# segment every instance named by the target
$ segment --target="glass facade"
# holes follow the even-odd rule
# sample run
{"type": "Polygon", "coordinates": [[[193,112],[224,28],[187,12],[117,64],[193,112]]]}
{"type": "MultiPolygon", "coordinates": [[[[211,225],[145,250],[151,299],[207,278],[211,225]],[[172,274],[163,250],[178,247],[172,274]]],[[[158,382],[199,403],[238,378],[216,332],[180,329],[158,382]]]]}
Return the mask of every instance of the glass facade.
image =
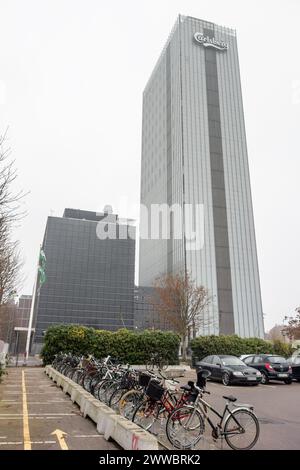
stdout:
{"type": "Polygon", "coordinates": [[[148,329],[153,330],[173,330],[172,326],[168,320],[162,315],[156,307],[156,305],[159,301],[156,294],[155,289],[151,287],[146,287],[140,286],[136,287],[134,297],[134,327],[136,331],[148,329]]]}
{"type": "MultiPolygon", "coordinates": [[[[152,204],[178,204],[182,207],[186,204],[196,207],[202,205],[204,212],[204,246],[200,249],[187,249],[185,227],[183,222],[181,239],[173,238],[171,218],[170,239],[140,239],[139,285],[150,287],[156,277],[165,273],[188,271],[197,284],[206,286],[213,300],[204,313],[204,326],[200,334],[222,334],[236,333],[244,337],[253,336],[264,337],[264,330],[249,173],[236,35],[234,30],[191,17],[180,16],[175,25],[147,84],[143,96],[143,117],[141,183],[141,202],[150,212],[152,204]],[[209,38],[228,44],[222,50],[208,45],[209,38]],[[195,40],[195,33],[208,38],[206,45],[195,40]]],[[[141,212],[141,224],[146,223],[141,212]]]]}
{"type": "MultiPolygon", "coordinates": [[[[124,327],[133,328],[134,315],[133,310],[134,285],[135,249],[135,240],[130,238],[124,239],[99,239],[96,232],[97,224],[105,224],[104,215],[86,211],[75,211],[68,208],[62,218],[58,217],[48,217],[43,246],[46,257],[46,281],[41,288],[36,300],[36,326],[35,343],[41,343],[43,339],[43,333],[50,325],[64,323],[80,324],[101,329],[114,330],[124,327]]],[[[121,227],[118,223],[117,215],[106,215],[106,222],[110,217],[110,223],[116,224],[117,234],[121,227]]],[[[129,226],[125,226],[126,232],[129,226]]]]}

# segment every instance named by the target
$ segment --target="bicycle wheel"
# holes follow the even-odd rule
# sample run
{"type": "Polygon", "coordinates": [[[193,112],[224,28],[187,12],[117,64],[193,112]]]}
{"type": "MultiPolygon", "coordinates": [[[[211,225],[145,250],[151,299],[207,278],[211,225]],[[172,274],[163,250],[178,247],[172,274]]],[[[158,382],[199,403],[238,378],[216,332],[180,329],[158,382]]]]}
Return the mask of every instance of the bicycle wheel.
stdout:
{"type": "Polygon", "coordinates": [[[114,381],[113,380],[107,389],[106,388],[104,403],[105,401],[105,404],[109,405],[110,399],[114,392],[119,388],[120,384],[118,382],[114,381]]]}
{"type": "Polygon", "coordinates": [[[112,385],[113,381],[111,379],[107,379],[105,380],[104,380],[98,390],[98,398],[101,402],[106,403],[106,393],[109,387],[112,385]]]}
{"type": "Polygon", "coordinates": [[[74,368],[70,366],[69,370],[68,368],[67,370],[65,376],[66,374],[66,377],[71,379],[72,376],[74,372],[74,368]]]}
{"type": "Polygon", "coordinates": [[[101,374],[97,372],[93,377],[91,381],[90,388],[90,393],[93,394],[94,394],[94,389],[97,384],[98,383],[102,380],[102,376],[101,374]]]}
{"type": "Polygon", "coordinates": [[[119,401],[118,406],[118,410],[121,416],[123,416],[127,418],[128,419],[132,419],[135,409],[141,402],[142,398],[143,398],[144,394],[142,390],[130,390],[123,394],[119,401]]]}
{"type": "Polygon", "coordinates": [[[84,389],[88,392],[90,392],[91,381],[93,377],[95,374],[95,372],[88,372],[84,377],[82,385],[84,389]]]}
{"type": "Polygon", "coordinates": [[[168,360],[166,359],[160,359],[158,364],[158,368],[163,371],[167,370],[169,365],[168,360]]]}
{"type": "Polygon", "coordinates": [[[88,373],[86,370],[83,370],[79,377],[78,382],[79,385],[83,387],[83,383],[85,378],[88,373]]]}
{"type": "Polygon", "coordinates": [[[198,410],[191,406],[183,406],[183,407],[176,409],[169,415],[166,426],[166,432],[168,439],[172,446],[178,449],[185,450],[193,448],[199,441],[202,437],[205,429],[205,425],[204,418],[198,410]]]}
{"type": "Polygon", "coordinates": [[[257,418],[254,413],[250,410],[244,409],[237,409],[232,411],[225,423],[224,428],[224,433],[225,439],[228,445],[234,450],[248,450],[252,448],[256,443],[258,439],[260,430],[259,429],[259,423],[257,418]]]}
{"type": "Polygon", "coordinates": [[[114,390],[114,391],[110,397],[108,405],[111,408],[115,411],[118,412],[119,408],[119,402],[121,398],[128,390],[128,389],[118,387],[118,388],[114,390]]]}
{"type": "Polygon", "coordinates": [[[155,424],[158,418],[161,406],[158,402],[151,400],[145,400],[139,405],[138,405],[133,414],[132,421],[144,429],[148,431],[153,432],[155,427],[155,424]]]}
{"type": "Polygon", "coordinates": [[[93,392],[94,397],[100,400],[99,395],[100,387],[101,389],[103,382],[104,384],[105,379],[100,380],[94,387],[93,392]]]}

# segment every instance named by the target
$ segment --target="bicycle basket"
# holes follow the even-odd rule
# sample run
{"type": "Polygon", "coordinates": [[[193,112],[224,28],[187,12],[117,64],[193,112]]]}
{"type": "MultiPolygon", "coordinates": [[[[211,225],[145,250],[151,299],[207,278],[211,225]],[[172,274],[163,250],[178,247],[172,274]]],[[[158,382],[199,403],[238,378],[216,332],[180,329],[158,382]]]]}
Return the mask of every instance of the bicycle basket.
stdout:
{"type": "Polygon", "coordinates": [[[151,380],[148,385],[146,391],[147,396],[152,399],[156,401],[159,401],[162,397],[165,391],[163,387],[159,384],[156,382],[151,380]]]}
{"type": "Polygon", "coordinates": [[[148,374],[141,372],[139,376],[139,384],[140,386],[145,387],[148,385],[151,378],[152,377],[148,374]]]}

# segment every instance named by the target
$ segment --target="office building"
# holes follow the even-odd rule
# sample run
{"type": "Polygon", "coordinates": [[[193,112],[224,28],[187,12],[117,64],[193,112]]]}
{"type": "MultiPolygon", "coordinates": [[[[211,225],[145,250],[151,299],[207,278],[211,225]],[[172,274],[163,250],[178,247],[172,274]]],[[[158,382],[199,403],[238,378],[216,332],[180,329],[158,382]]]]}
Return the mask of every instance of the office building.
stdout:
{"type": "Polygon", "coordinates": [[[105,211],[101,213],[71,209],[65,209],[63,217],[48,217],[43,243],[43,249],[46,256],[46,281],[39,290],[36,297],[35,314],[35,322],[36,326],[34,342],[38,345],[35,350],[39,349],[42,342],[44,333],[49,326],[57,324],[78,324],[100,329],[115,330],[125,327],[132,329],[134,321],[133,309],[134,287],[135,250],[134,227],[121,222],[117,215],[112,213],[111,209],[106,207],[105,211]]]}
{"type": "Polygon", "coordinates": [[[158,311],[160,310],[156,308],[156,304],[158,304],[159,300],[153,287],[146,287],[140,286],[135,288],[134,297],[134,326],[135,330],[139,331],[147,329],[152,330],[165,330],[170,331],[174,329],[170,322],[158,311]]]}
{"type": "Polygon", "coordinates": [[[174,216],[170,217],[169,228],[170,236],[164,239],[151,237],[149,228],[149,238],[140,237],[139,285],[150,287],[157,276],[167,273],[189,272],[198,285],[206,286],[213,300],[204,313],[205,327],[197,333],[208,334],[238,334],[243,337],[264,336],[262,308],[249,171],[236,34],[235,30],[191,17],[179,16],[144,91],[143,101],[142,155],[141,178],[141,204],[148,209],[148,215],[141,211],[141,229],[152,223],[149,213],[154,204],[184,207],[190,207],[195,221],[202,220],[201,228],[195,225],[200,244],[193,244],[187,233],[187,226],[192,224],[182,209],[181,237],[174,223],[174,216]]]}

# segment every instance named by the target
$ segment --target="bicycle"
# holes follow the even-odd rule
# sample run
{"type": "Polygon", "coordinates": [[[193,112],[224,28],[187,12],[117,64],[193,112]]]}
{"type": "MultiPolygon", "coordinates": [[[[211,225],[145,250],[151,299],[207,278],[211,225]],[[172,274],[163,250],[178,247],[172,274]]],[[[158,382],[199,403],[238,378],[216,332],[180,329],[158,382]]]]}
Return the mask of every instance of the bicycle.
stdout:
{"type": "MultiPolygon", "coordinates": [[[[203,399],[203,393],[210,394],[210,392],[205,390],[205,384],[202,388],[195,385],[198,395],[193,405],[185,405],[174,410],[169,416],[166,425],[166,432],[169,442],[176,448],[184,450],[193,448],[200,440],[204,433],[206,420],[212,429],[212,438],[216,440],[223,437],[231,449],[236,450],[250,450],[257,442],[260,432],[259,423],[251,405],[243,404],[234,405],[237,399],[231,395],[222,397],[227,400],[222,414],[218,412],[215,408],[203,399]],[[209,417],[209,410],[213,412],[219,419],[216,426],[209,417]],[[232,405],[236,409],[231,409],[232,405]]],[[[209,370],[198,371],[198,377],[205,381],[210,374],[209,370]]]]}
{"type": "Polygon", "coordinates": [[[146,370],[151,372],[156,368],[159,370],[167,370],[169,364],[167,359],[163,358],[159,353],[152,353],[150,357],[150,359],[146,364],[146,370]]]}
{"type": "Polygon", "coordinates": [[[136,406],[133,413],[132,420],[134,422],[144,429],[156,434],[155,428],[157,423],[161,426],[168,416],[176,409],[195,399],[194,383],[190,381],[187,385],[180,387],[182,391],[165,388],[166,380],[164,379],[162,383],[156,378],[151,378],[144,392],[147,398],[139,401],[136,406]]]}

